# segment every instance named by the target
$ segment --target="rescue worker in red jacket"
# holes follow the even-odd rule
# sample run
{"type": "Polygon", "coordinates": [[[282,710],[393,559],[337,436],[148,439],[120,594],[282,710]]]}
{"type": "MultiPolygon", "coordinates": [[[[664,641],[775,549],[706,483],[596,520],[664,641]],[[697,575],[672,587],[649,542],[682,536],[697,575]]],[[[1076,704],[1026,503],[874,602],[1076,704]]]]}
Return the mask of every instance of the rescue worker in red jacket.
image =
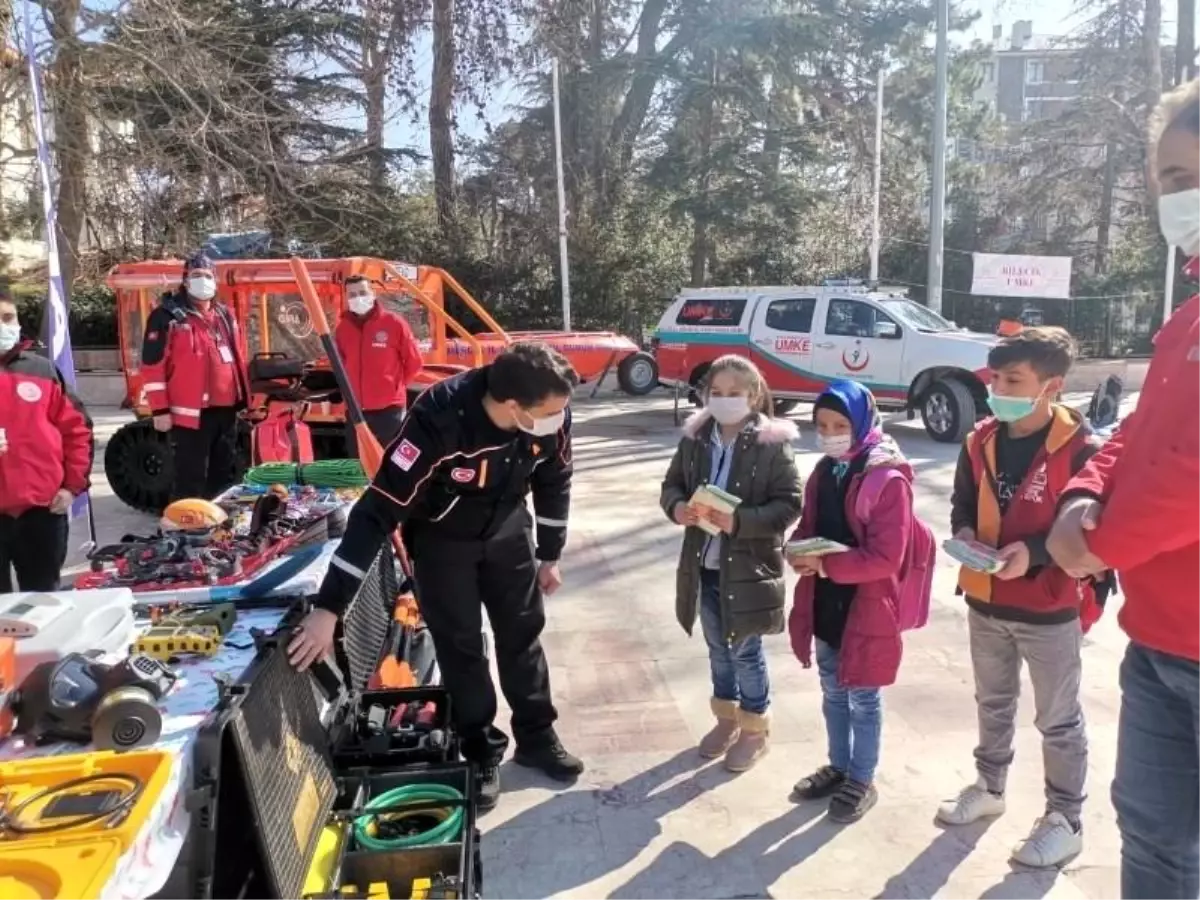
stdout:
{"type": "Polygon", "coordinates": [[[232,483],[236,473],[236,415],[246,402],[248,390],[235,319],[226,306],[216,300],[215,267],[202,252],[187,260],[183,283],[177,291],[166,296],[148,318],[142,352],[144,386],[157,431],[170,433],[175,477],[171,499],[199,497],[211,499],[232,483]]]}
{"type": "MultiPolygon", "coordinates": [[[[1195,898],[1200,892],[1200,732],[1200,505],[1196,488],[1200,480],[1200,295],[1194,295],[1164,323],[1154,339],[1154,352],[1136,408],[1066,489],[1046,548],[1067,573],[1080,576],[1108,566],[1117,571],[1125,597],[1118,620],[1130,640],[1118,675],[1122,696],[1112,797],[1121,838],[1121,896],[1125,898],[1195,898]]],[[[1194,80],[1165,96],[1152,119],[1149,153],[1151,187],[1157,196],[1159,226],[1168,244],[1195,258],[1200,252],[1200,81],[1194,80]]]]}
{"type": "Polygon", "coordinates": [[[94,449],[92,422],[51,361],[33,351],[31,342],[21,342],[16,308],[11,300],[0,296],[0,592],[57,590],[67,552],[69,525],[68,511],[75,496],[88,489],[94,449]],[[16,589],[9,570],[16,570],[16,589]]]}
{"type": "MultiPolygon", "coordinates": [[[[405,413],[407,388],[424,366],[420,348],[408,323],[403,316],[384,308],[375,296],[371,282],[363,276],[352,276],[346,280],[346,312],[337,324],[334,336],[336,345],[350,379],[352,388],[373,434],[385,448],[399,431],[405,413]]],[[[346,428],[347,457],[357,457],[357,446],[352,426],[346,428]]]]}

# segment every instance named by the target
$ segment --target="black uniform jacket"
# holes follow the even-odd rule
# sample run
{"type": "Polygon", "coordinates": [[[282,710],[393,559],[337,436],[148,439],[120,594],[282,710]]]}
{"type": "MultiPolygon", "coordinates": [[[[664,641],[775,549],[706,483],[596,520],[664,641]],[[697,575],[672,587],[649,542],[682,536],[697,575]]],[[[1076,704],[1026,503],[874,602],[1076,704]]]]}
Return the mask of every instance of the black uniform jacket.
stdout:
{"type": "Polygon", "coordinates": [[[483,405],[490,368],[486,367],[458,374],[428,389],[412,406],[400,431],[385,452],[384,462],[371,485],[351,511],[344,536],[318,594],[317,606],[340,614],[357,590],[377,553],[399,525],[452,541],[488,540],[518,509],[523,509],[526,495],[532,491],[537,531],[537,559],[557,561],[565,544],[572,472],[571,420],[569,407],[563,427],[555,434],[543,438],[494,426],[483,405]]]}

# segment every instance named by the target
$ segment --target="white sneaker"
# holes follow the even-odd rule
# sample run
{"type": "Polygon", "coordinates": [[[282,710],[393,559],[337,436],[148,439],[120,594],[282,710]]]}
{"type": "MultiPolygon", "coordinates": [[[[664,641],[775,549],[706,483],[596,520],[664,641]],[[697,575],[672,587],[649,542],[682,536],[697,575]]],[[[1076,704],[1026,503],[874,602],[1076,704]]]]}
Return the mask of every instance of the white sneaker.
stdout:
{"type": "Polygon", "coordinates": [[[1037,821],[1028,837],[1014,848],[1012,860],[1024,866],[1035,868],[1047,868],[1059,866],[1078,855],[1082,849],[1082,833],[1073,828],[1067,818],[1060,812],[1051,812],[1037,821]]]}
{"type": "Polygon", "coordinates": [[[966,825],[983,818],[998,816],[1005,812],[1005,799],[988,791],[982,779],[962,790],[956,798],[942,803],[937,812],[937,819],[945,825],[966,825]]]}

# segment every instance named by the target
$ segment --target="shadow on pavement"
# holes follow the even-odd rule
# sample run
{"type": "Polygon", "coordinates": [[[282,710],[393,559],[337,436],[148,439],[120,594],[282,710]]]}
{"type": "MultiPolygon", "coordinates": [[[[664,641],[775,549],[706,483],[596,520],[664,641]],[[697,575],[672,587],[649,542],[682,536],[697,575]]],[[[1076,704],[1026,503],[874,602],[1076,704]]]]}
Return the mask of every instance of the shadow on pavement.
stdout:
{"type": "MultiPolygon", "coordinates": [[[[720,767],[703,761],[691,747],[612,787],[564,791],[496,826],[487,828],[482,844],[486,889],[491,896],[546,897],[580,887],[630,863],[662,832],[661,819],[735,776],[720,767]],[[541,851],[530,855],[529,843],[544,842],[541,851]]],[[[545,779],[509,762],[501,768],[501,782],[506,795],[547,784],[545,779]]]]}
{"type": "Polygon", "coordinates": [[[962,826],[947,828],[936,822],[937,827],[942,829],[932,842],[900,872],[890,878],[880,893],[876,896],[876,900],[893,900],[893,898],[932,897],[944,886],[953,872],[974,850],[994,821],[989,819],[962,826]]]}
{"type": "Polygon", "coordinates": [[[773,820],[767,822],[712,858],[690,844],[678,840],[665,848],[651,864],[608,896],[619,899],[668,897],[693,898],[770,898],[768,887],[793,868],[806,860],[838,834],[842,827],[824,818],[826,804],[818,802],[799,805],[773,820]]]}

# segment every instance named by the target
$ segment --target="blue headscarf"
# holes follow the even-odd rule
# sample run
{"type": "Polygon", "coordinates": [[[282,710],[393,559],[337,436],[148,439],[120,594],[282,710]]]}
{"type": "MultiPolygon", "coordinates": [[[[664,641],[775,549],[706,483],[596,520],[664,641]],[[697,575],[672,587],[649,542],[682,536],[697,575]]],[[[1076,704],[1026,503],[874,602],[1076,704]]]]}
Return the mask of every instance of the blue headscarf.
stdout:
{"type": "Polygon", "coordinates": [[[846,456],[834,461],[834,475],[840,480],[850,461],[866,448],[879,442],[883,435],[880,421],[873,396],[868,389],[857,382],[848,380],[840,380],[830,384],[819,396],[813,407],[814,422],[819,408],[828,408],[845,416],[850,420],[852,428],[853,446],[846,456]]]}
{"type": "Polygon", "coordinates": [[[814,421],[817,408],[822,406],[831,407],[848,417],[852,425],[852,434],[856,448],[866,442],[872,431],[880,424],[874,399],[869,390],[857,382],[848,380],[839,380],[830,384],[818,398],[814,407],[814,421]]]}

